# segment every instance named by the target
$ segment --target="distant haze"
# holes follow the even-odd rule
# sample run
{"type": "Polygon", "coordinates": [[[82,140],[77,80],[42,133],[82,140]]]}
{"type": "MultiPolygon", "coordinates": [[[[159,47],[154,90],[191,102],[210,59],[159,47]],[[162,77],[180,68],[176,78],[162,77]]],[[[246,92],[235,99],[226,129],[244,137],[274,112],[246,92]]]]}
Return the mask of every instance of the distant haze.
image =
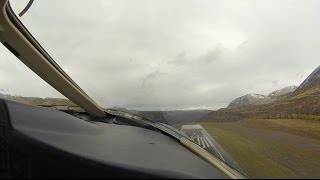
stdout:
{"type": "MultiPolygon", "coordinates": [[[[320,0],[232,0],[187,0],[131,0],[127,1],[117,0],[95,0],[89,1],[81,0],[65,1],[61,0],[47,1],[35,1],[30,9],[21,19],[48,52],[74,80],[100,104],[105,107],[117,106],[140,110],[204,109],[216,109],[227,106],[233,99],[249,93],[267,94],[287,86],[299,85],[320,63],[320,0]]],[[[0,50],[0,88],[5,88],[16,94],[24,96],[49,97],[63,97],[24,66],[1,45],[0,50]]],[[[15,8],[19,6],[14,0],[11,5],[15,8]]]]}

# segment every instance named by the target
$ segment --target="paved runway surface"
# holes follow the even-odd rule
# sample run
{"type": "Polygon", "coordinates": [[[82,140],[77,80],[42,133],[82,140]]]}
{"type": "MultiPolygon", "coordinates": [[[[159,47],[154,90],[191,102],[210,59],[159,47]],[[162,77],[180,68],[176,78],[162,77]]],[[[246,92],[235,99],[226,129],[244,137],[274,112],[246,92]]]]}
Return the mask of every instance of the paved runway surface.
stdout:
{"type": "Polygon", "coordinates": [[[218,147],[219,145],[207,132],[201,125],[183,125],[181,129],[182,132],[184,133],[200,146],[205,149],[209,152],[212,153],[221,159],[224,160],[224,158],[221,154],[218,147]]]}
{"type": "Polygon", "coordinates": [[[184,125],[181,127],[181,131],[185,134],[192,140],[200,146],[209,152],[233,167],[239,170],[242,170],[239,166],[230,156],[220,145],[201,125],[184,125]]]}

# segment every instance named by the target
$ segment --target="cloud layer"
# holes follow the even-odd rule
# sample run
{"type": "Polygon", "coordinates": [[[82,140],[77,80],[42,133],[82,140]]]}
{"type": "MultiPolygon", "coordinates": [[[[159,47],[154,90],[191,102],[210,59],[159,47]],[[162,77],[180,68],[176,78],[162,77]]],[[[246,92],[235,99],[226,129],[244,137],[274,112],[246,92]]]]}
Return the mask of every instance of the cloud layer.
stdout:
{"type": "MultiPolygon", "coordinates": [[[[122,0],[68,1],[57,0],[53,1],[37,1],[21,19],[38,40],[73,79],[99,103],[105,107],[120,106],[137,109],[155,110],[204,108],[217,109],[225,106],[232,100],[246,93],[257,93],[266,94],[282,87],[301,83],[311,71],[319,65],[320,53],[320,1],[314,0],[295,1],[291,0],[275,1],[269,0],[249,1],[176,0],[163,0],[159,1],[141,0],[120,1],[122,0]]],[[[22,95],[44,97],[61,95],[39,79],[1,47],[0,54],[4,54],[0,60],[0,85],[22,95]]]]}

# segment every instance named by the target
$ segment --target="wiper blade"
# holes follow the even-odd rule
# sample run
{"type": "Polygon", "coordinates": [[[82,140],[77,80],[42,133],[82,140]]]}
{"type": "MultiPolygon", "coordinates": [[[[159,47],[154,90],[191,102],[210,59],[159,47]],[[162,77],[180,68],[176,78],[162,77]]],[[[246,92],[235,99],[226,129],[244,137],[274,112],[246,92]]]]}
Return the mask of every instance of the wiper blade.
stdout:
{"type": "Polygon", "coordinates": [[[75,105],[61,105],[53,104],[55,105],[41,104],[37,104],[37,106],[46,107],[55,107],[70,108],[78,108],[76,107],[81,108],[79,106],[75,105]]]}
{"type": "Polygon", "coordinates": [[[126,118],[144,123],[148,125],[177,140],[184,146],[197,155],[218,169],[224,173],[231,178],[236,179],[247,179],[247,177],[239,171],[228,164],[219,158],[205,150],[193,141],[186,135],[182,132],[166,124],[162,123],[152,122],[148,119],[139,115],[119,110],[111,109],[106,109],[106,112],[116,116],[118,116],[126,118]]]}
{"type": "Polygon", "coordinates": [[[105,112],[109,114],[126,118],[133,120],[145,121],[149,122],[150,120],[146,118],[139,115],[128,112],[115,109],[105,109],[105,112]]]}
{"type": "Polygon", "coordinates": [[[72,106],[74,105],[53,105],[39,104],[41,105],[36,105],[38,106],[45,107],[61,111],[68,112],[87,112],[85,111],[80,107],[76,105],[72,106]]]}
{"type": "Polygon", "coordinates": [[[36,40],[32,35],[26,28],[12,10],[8,1],[0,1],[1,6],[2,10],[0,14],[1,24],[1,38],[5,37],[6,42],[7,46],[15,50],[11,52],[17,56],[18,56],[19,60],[27,66],[40,77],[62,94],[73,102],[81,107],[87,112],[93,116],[102,118],[107,116],[106,115],[102,108],[90,97],[72,80],[44,49],[36,40]]]}
{"type": "Polygon", "coordinates": [[[113,115],[122,117],[137,121],[152,127],[165,133],[176,139],[181,139],[179,138],[183,137],[192,141],[189,137],[182,132],[166,124],[162,123],[154,122],[150,119],[147,118],[140,115],[135,114],[130,112],[118,110],[116,109],[106,109],[105,112],[113,115]],[[168,131],[169,130],[171,131],[168,131]]]}

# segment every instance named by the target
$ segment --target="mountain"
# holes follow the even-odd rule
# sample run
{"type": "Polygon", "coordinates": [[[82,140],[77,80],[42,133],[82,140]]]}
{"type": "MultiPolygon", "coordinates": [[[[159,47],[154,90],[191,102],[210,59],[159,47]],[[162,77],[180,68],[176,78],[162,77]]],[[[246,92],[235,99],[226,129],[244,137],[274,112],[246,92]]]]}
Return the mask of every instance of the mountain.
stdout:
{"type": "MultiPolygon", "coordinates": [[[[295,86],[290,86],[273,92],[267,95],[253,94],[248,94],[232,101],[227,108],[223,108],[217,111],[201,110],[196,110],[184,111],[180,110],[172,111],[141,111],[127,110],[129,111],[155,121],[171,124],[184,123],[189,123],[199,121],[237,121],[246,118],[294,118],[307,119],[320,120],[320,66],[314,70],[298,88],[295,86]]],[[[6,89],[0,89],[0,97],[3,96],[8,99],[28,104],[37,105],[75,105],[70,101],[65,99],[49,98],[32,98],[15,96],[6,89]]]]}
{"type": "Polygon", "coordinates": [[[279,119],[283,118],[290,119],[301,119],[320,120],[320,66],[314,70],[301,85],[297,88],[293,86],[284,88],[280,90],[270,93],[267,97],[262,95],[247,95],[241,98],[237,98],[235,103],[234,101],[230,108],[230,106],[211,112],[202,118],[201,121],[236,121],[247,118],[274,119],[279,119]],[[269,98],[274,100],[268,103],[263,103],[259,102],[269,98]],[[246,104],[244,105],[238,105],[240,104],[246,104]]]}
{"type": "Polygon", "coordinates": [[[296,90],[295,93],[301,92],[312,87],[319,86],[320,86],[320,66],[318,66],[302,83],[296,90]]]}
{"type": "Polygon", "coordinates": [[[242,96],[238,98],[237,98],[231,102],[230,103],[228,106],[228,108],[234,108],[247,105],[254,104],[263,104],[271,102],[273,100],[270,97],[258,94],[249,94],[242,96]]]}
{"type": "Polygon", "coordinates": [[[166,111],[164,112],[164,116],[168,123],[171,124],[188,123],[194,122],[199,120],[206,115],[212,111],[210,110],[174,110],[170,111],[166,111]]]}
{"type": "Polygon", "coordinates": [[[297,86],[288,86],[278,90],[272,92],[267,95],[255,94],[253,93],[242,96],[238,98],[237,98],[228,104],[227,108],[235,108],[248,105],[252,105],[267,104],[274,102],[278,97],[294,92],[297,88],[297,86]]]}
{"type": "Polygon", "coordinates": [[[150,120],[154,122],[158,122],[162,123],[169,124],[169,123],[166,118],[165,119],[164,112],[162,111],[137,111],[137,114],[150,120]]]}
{"type": "Polygon", "coordinates": [[[269,94],[269,97],[275,97],[284,95],[295,91],[298,87],[296,86],[288,86],[279,90],[277,90],[269,94]]]}
{"type": "Polygon", "coordinates": [[[0,97],[11,96],[17,96],[17,95],[11,92],[6,88],[0,88],[0,97]]]}

